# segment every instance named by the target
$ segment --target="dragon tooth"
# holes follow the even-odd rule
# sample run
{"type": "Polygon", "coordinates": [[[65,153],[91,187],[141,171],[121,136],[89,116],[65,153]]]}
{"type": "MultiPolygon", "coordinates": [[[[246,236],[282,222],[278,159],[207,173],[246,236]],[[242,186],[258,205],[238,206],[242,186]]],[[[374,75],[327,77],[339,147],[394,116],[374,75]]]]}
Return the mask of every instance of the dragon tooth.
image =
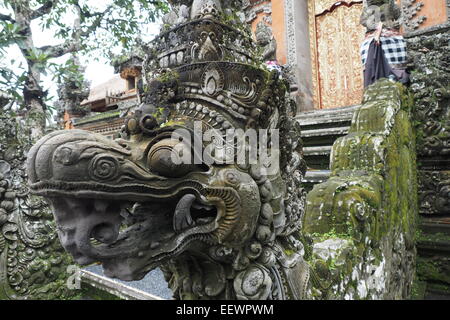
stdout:
{"type": "Polygon", "coordinates": [[[187,194],[181,198],[178,203],[174,214],[173,221],[173,225],[175,232],[180,232],[192,226],[194,223],[193,219],[192,219],[190,210],[192,205],[196,199],[195,195],[191,194],[187,194]]]}

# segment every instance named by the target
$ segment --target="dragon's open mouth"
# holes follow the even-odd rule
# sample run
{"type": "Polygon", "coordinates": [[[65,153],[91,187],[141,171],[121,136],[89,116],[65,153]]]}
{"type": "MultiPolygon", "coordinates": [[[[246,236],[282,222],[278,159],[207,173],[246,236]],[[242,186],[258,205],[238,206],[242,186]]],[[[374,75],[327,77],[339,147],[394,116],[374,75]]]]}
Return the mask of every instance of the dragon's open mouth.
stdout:
{"type": "Polygon", "coordinates": [[[78,264],[84,265],[99,261],[104,262],[105,272],[110,276],[125,279],[134,279],[139,278],[158,265],[182,252],[193,240],[214,242],[213,232],[217,229],[223,212],[203,197],[192,193],[183,193],[172,199],[168,200],[142,203],[117,200],[104,200],[84,198],[49,198],[58,223],[58,232],[62,243],[66,250],[70,252],[78,264]],[[143,269],[139,265],[139,274],[130,274],[130,267],[123,273],[123,267],[117,268],[118,260],[132,262],[136,257],[152,262],[143,269]]]}
{"type": "Polygon", "coordinates": [[[54,132],[43,138],[31,149],[28,161],[28,171],[30,192],[48,199],[55,217],[62,246],[82,265],[101,262],[107,275],[125,280],[141,279],[149,271],[186,251],[194,251],[205,244],[223,244],[231,247],[242,245],[254,232],[261,206],[258,185],[249,174],[230,166],[210,167],[207,171],[199,170],[198,166],[178,165],[170,160],[174,151],[172,139],[163,139],[156,142],[128,142],[128,147],[93,133],[79,130],[54,132]]]}

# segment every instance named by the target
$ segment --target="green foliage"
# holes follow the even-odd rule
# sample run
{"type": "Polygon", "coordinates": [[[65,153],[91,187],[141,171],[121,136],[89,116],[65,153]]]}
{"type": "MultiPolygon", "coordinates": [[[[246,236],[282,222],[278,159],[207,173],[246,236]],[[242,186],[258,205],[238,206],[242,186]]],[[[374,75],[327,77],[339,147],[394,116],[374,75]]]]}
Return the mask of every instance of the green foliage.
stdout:
{"type": "Polygon", "coordinates": [[[157,77],[154,79],[163,83],[168,83],[173,81],[177,81],[179,78],[179,74],[177,71],[173,70],[167,70],[157,77]]]}
{"type": "Polygon", "coordinates": [[[69,81],[75,82],[78,86],[82,86],[84,80],[84,76],[80,69],[80,67],[76,60],[70,57],[66,62],[62,64],[50,63],[49,66],[53,71],[53,79],[58,83],[63,83],[69,81]]]}
{"type": "Polygon", "coordinates": [[[21,33],[21,29],[19,25],[15,23],[6,22],[4,21],[0,21],[0,28],[1,26],[0,33],[0,47],[4,48],[5,47],[11,45],[15,43],[20,47],[24,47],[23,41],[24,37],[21,33]]]}
{"type": "MultiPolygon", "coordinates": [[[[19,103],[23,102],[23,97],[21,93],[23,91],[24,85],[26,78],[26,74],[25,70],[20,73],[14,72],[9,68],[0,64],[0,90],[6,93],[11,96],[13,100],[19,103]]],[[[1,59],[1,54],[0,57],[1,59]]]]}
{"type": "Polygon", "coordinates": [[[122,299],[105,291],[103,291],[90,285],[83,283],[81,297],[78,299],[82,299],[101,300],[122,300],[122,299]]]}
{"type": "Polygon", "coordinates": [[[63,83],[68,79],[82,83],[82,74],[74,61],[70,60],[64,64],[52,62],[52,58],[58,58],[70,53],[75,53],[90,56],[95,59],[100,56],[109,57],[112,48],[123,48],[129,51],[147,23],[155,22],[160,15],[168,10],[167,1],[161,0],[148,1],[144,0],[116,0],[100,1],[78,0],[61,0],[57,1],[43,0],[1,0],[0,5],[0,57],[2,61],[9,49],[15,46],[22,54],[21,60],[25,62],[24,66],[6,67],[0,64],[0,89],[13,97],[17,105],[23,105],[28,108],[27,102],[23,98],[23,91],[26,83],[34,83],[33,90],[41,90],[42,103],[46,104],[46,90],[42,87],[40,76],[50,73],[58,83],[63,83]],[[43,31],[50,33],[60,44],[40,47],[34,45],[32,22],[36,22],[43,31]]]}
{"type": "Polygon", "coordinates": [[[426,286],[426,282],[422,281],[419,280],[417,275],[416,275],[412,285],[411,292],[410,300],[423,300],[425,295],[426,286]]]}
{"type": "Polygon", "coordinates": [[[337,232],[334,226],[329,231],[324,233],[320,233],[316,232],[311,234],[311,235],[315,240],[317,242],[321,242],[330,239],[343,239],[352,241],[353,239],[352,232],[353,234],[353,227],[351,223],[347,221],[347,227],[348,231],[347,233],[337,232]]]}

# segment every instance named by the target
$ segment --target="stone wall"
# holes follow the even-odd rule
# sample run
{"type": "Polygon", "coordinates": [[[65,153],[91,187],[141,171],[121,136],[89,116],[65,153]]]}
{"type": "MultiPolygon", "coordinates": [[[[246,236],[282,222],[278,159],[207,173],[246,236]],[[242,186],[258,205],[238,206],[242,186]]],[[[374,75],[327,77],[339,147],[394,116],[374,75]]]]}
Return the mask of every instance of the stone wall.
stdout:
{"type": "Polygon", "coordinates": [[[69,290],[66,284],[68,277],[67,266],[73,264],[60,245],[55,229],[51,212],[43,200],[28,193],[26,181],[25,165],[26,153],[31,143],[29,136],[25,130],[28,126],[12,112],[0,111],[0,300],[11,299],[68,299],[73,298],[77,295],[78,291],[69,290]]]}
{"type": "Polygon", "coordinates": [[[307,211],[305,216],[304,231],[305,237],[310,240],[309,253],[309,262],[314,270],[312,274],[312,288],[309,296],[314,299],[403,299],[409,297],[415,271],[415,253],[414,240],[417,216],[417,189],[415,139],[410,119],[412,100],[402,85],[385,80],[380,80],[366,90],[362,107],[356,112],[348,135],[339,139],[334,143],[331,158],[332,177],[326,182],[315,186],[307,197],[307,211]]]}
{"type": "Polygon", "coordinates": [[[417,133],[417,148],[419,171],[419,199],[422,229],[418,236],[418,251],[419,255],[417,267],[418,283],[424,283],[426,290],[426,294],[435,293],[445,296],[450,296],[450,279],[449,275],[450,265],[450,54],[450,36],[448,28],[435,29],[430,32],[417,34],[408,39],[408,51],[412,72],[411,79],[412,83],[411,87],[415,100],[414,113],[414,123],[417,133]]]}

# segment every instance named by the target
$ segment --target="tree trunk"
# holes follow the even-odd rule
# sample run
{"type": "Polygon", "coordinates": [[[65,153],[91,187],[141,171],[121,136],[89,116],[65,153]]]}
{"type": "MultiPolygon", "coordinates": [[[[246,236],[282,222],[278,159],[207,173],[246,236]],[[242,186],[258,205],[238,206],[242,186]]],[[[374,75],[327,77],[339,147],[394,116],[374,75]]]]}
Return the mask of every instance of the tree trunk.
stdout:
{"type": "Polygon", "coordinates": [[[43,100],[46,94],[40,84],[41,78],[41,73],[36,66],[36,62],[29,58],[35,49],[31,28],[31,19],[24,9],[19,7],[16,7],[15,12],[16,22],[20,25],[24,39],[24,45],[21,49],[23,55],[26,60],[28,67],[27,79],[23,92],[26,122],[29,126],[30,130],[30,135],[31,141],[35,141],[44,135],[46,123],[46,118],[45,114],[46,108],[43,100]]]}
{"type": "Polygon", "coordinates": [[[32,141],[36,141],[44,135],[46,123],[45,111],[43,103],[37,99],[33,98],[29,100],[31,101],[26,102],[27,108],[29,108],[26,116],[26,120],[28,125],[30,129],[30,137],[32,141]]]}
{"type": "Polygon", "coordinates": [[[27,60],[29,67],[27,83],[24,89],[24,103],[26,110],[26,121],[30,129],[30,137],[32,141],[35,141],[44,135],[46,123],[46,107],[43,99],[45,98],[45,93],[40,84],[41,74],[37,68],[34,61],[27,60]]]}

